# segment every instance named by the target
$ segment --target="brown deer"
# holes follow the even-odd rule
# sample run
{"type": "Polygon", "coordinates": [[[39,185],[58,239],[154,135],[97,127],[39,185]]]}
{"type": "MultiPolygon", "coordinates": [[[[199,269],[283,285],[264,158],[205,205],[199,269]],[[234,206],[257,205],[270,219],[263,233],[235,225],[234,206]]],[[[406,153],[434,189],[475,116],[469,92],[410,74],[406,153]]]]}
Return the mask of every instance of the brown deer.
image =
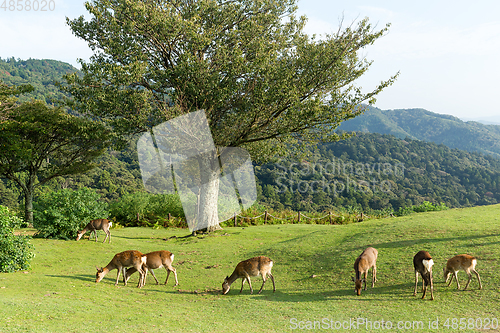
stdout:
{"type": "Polygon", "coordinates": [[[423,294],[422,299],[424,299],[426,294],[427,286],[431,285],[430,286],[431,300],[434,300],[433,292],[433,288],[432,267],[434,263],[430,254],[426,251],[420,251],[414,256],[413,261],[415,272],[415,283],[414,296],[418,295],[417,294],[418,274],[420,274],[423,280],[422,287],[423,294]]]}
{"type": "Polygon", "coordinates": [[[83,230],[78,232],[76,240],[77,242],[87,231],[91,231],[91,232],[89,236],[89,241],[91,238],[93,232],[95,235],[95,240],[97,243],[97,230],[102,230],[106,233],[106,237],[103,242],[104,243],[108,237],[109,235],[109,244],[111,240],[111,238],[109,228],[113,227],[112,226],[112,222],[106,219],[97,219],[89,222],[83,230]]]}
{"type": "Polygon", "coordinates": [[[133,250],[129,250],[116,254],[106,267],[102,268],[96,267],[97,271],[96,276],[96,283],[100,282],[111,270],[117,269],[118,271],[115,286],[118,285],[118,282],[120,274],[123,270],[124,286],[128,285],[125,276],[126,276],[126,267],[134,267],[138,270],[140,274],[140,278],[139,282],[138,287],[142,287],[145,276],[145,272],[142,266],[146,264],[146,258],[141,252],[133,250]]]}
{"type": "Polygon", "coordinates": [[[469,285],[471,281],[472,277],[471,270],[477,276],[479,283],[479,289],[482,289],[482,285],[480,277],[478,273],[475,269],[477,263],[477,259],[470,255],[466,254],[462,254],[454,257],[448,260],[446,266],[443,270],[445,282],[446,284],[451,274],[451,279],[448,284],[449,287],[455,277],[457,284],[457,289],[460,289],[460,287],[457,274],[460,269],[466,272],[469,278],[465,287],[463,290],[466,290],[469,285]]]}
{"type": "Polygon", "coordinates": [[[366,288],[366,280],[369,269],[373,267],[372,274],[372,289],[376,281],[376,262],[378,255],[378,251],[374,248],[368,246],[355,261],[354,265],[355,275],[352,279],[355,283],[355,291],[359,297],[361,295],[362,283],[364,283],[364,290],[368,289],[366,288]]]}
{"type": "MultiPolygon", "coordinates": [[[[174,259],[174,254],[168,251],[162,250],[164,251],[157,251],[145,254],[146,259],[146,263],[143,268],[145,271],[145,276],[143,282],[144,286],[146,279],[148,270],[150,271],[156,281],[157,286],[159,282],[154,273],[153,269],[164,267],[167,271],[167,276],[164,284],[167,284],[170,273],[173,272],[175,279],[175,286],[179,285],[176,272],[176,269],[172,267],[172,263],[174,259]]],[[[131,267],[126,270],[125,280],[128,281],[131,275],[137,271],[136,267],[131,267]]]]}
{"type": "Polygon", "coordinates": [[[273,292],[276,291],[274,278],[271,272],[273,266],[273,262],[270,258],[264,256],[260,256],[252,258],[239,262],[230,277],[226,276],[222,285],[223,293],[224,295],[228,293],[230,289],[231,284],[235,281],[240,278],[242,279],[242,286],[240,292],[242,292],[245,281],[248,281],[250,288],[251,294],[253,294],[253,289],[251,284],[250,277],[255,277],[261,275],[263,279],[262,285],[258,293],[260,294],[266,281],[268,276],[270,277],[273,283],[273,292]]]}

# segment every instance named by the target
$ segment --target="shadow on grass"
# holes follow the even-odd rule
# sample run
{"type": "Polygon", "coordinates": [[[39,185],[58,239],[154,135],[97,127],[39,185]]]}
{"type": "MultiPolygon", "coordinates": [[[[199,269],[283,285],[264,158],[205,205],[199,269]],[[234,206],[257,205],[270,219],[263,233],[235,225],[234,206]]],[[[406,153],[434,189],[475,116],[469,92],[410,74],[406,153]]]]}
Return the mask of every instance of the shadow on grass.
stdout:
{"type": "MultiPolygon", "coordinates": [[[[436,243],[447,242],[465,241],[469,241],[473,239],[481,239],[500,236],[500,235],[496,234],[489,234],[487,235],[467,236],[457,237],[435,238],[417,239],[388,242],[374,244],[371,246],[378,248],[396,248],[407,247],[420,244],[436,243]]],[[[480,245],[489,245],[500,244],[500,240],[495,242],[488,242],[480,245]]]]}
{"type": "Polygon", "coordinates": [[[52,275],[48,274],[45,276],[56,278],[63,278],[73,280],[78,280],[95,283],[95,274],[93,275],[82,275],[84,274],[76,275],[52,275]]]}

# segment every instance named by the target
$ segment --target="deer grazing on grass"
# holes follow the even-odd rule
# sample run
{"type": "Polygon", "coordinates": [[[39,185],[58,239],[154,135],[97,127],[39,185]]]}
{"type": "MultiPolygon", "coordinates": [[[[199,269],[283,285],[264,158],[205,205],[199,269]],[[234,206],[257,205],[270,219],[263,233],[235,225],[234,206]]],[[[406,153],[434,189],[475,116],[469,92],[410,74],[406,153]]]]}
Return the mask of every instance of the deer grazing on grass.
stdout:
{"type": "Polygon", "coordinates": [[[354,264],[355,275],[352,279],[355,283],[355,291],[359,297],[361,295],[362,283],[364,283],[364,290],[366,290],[366,280],[369,269],[373,267],[372,274],[372,289],[376,281],[376,261],[378,256],[378,252],[375,248],[367,247],[356,260],[354,264]]]}
{"type": "Polygon", "coordinates": [[[252,295],[253,293],[253,289],[251,284],[250,277],[255,277],[261,275],[263,279],[262,285],[258,293],[260,294],[266,281],[268,275],[273,283],[273,292],[276,291],[274,278],[271,272],[273,266],[273,262],[270,258],[263,256],[259,256],[252,258],[240,262],[236,267],[230,277],[226,276],[222,285],[223,293],[224,295],[228,293],[230,289],[231,284],[235,281],[240,278],[242,279],[242,284],[241,288],[240,293],[242,292],[245,281],[249,281],[248,282],[250,289],[252,295]]]}
{"type": "Polygon", "coordinates": [[[112,222],[106,219],[97,219],[89,222],[83,230],[78,232],[76,240],[77,242],[87,231],[91,231],[90,235],[89,236],[89,241],[91,238],[93,232],[95,235],[95,240],[97,243],[97,230],[102,230],[106,233],[106,237],[103,242],[104,243],[109,236],[109,244],[111,240],[111,238],[109,228],[112,227],[112,222]]]}
{"type": "Polygon", "coordinates": [[[414,296],[416,296],[417,292],[418,274],[420,274],[423,280],[422,289],[423,294],[422,299],[424,299],[426,294],[427,286],[431,285],[430,286],[431,300],[434,300],[433,292],[433,288],[432,267],[434,263],[430,254],[426,251],[420,251],[414,256],[413,261],[415,272],[415,283],[414,296]]]}
{"type": "MultiPolygon", "coordinates": [[[[153,276],[156,281],[157,286],[159,282],[154,273],[153,269],[164,267],[167,271],[167,276],[164,284],[167,284],[170,273],[173,271],[175,279],[175,286],[179,285],[176,272],[176,269],[172,267],[172,263],[174,259],[174,254],[168,251],[157,251],[149,253],[142,255],[146,258],[146,262],[143,267],[145,274],[143,281],[143,286],[145,283],[148,271],[149,270],[153,276]]],[[[136,267],[131,267],[126,270],[125,279],[127,282],[131,275],[137,271],[136,267]]]]}
{"type": "Polygon", "coordinates": [[[111,270],[116,269],[118,270],[115,286],[118,285],[119,277],[121,272],[123,271],[123,275],[124,285],[127,286],[126,273],[126,267],[134,267],[140,274],[140,278],[139,282],[138,287],[143,287],[143,281],[145,278],[145,270],[143,269],[143,265],[146,265],[146,257],[141,252],[133,250],[129,250],[116,254],[106,267],[102,268],[96,267],[97,271],[96,276],[96,283],[100,282],[111,270]]]}
{"type": "Polygon", "coordinates": [[[457,289],[460,289],[460,287],[457,274],[460,269],[466,272],[469,278],[465,287],[463,290],[466,290],[469,285],[471,281],[472,277],[471,270],[477,276],[479,283],[479,289],[482,289],[482,285],[480,277],[478,273],[475,269],[477,263],[477,259],[470,255],[466,254],[462,254],[454,257],[448,260],[446,266],[443,270],[445,282],[446,284],[451,274],[451,278],[448,284],[449,287],[455,277],[457,284],[457,289]]]}

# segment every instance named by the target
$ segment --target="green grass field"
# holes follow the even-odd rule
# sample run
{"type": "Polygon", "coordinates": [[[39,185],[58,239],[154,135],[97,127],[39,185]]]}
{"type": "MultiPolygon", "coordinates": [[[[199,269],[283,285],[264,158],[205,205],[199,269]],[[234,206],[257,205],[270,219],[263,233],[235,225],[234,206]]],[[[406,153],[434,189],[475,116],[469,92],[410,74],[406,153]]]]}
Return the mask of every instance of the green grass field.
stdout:
{"type": "MultiPolygon", "coordinates": [[[[111,230],[112,244],[102,244],[103,232],[98,243],[86,239],[79,242],[33,239],[36,254],[30,271],[0,274],[0,332],[273,332],[312,331],[461,332],[476,331],[471,328],[488,325],[489,332],[497,331],[500,317],[500,278],[498,273],[500,253],[500,205],[415,214],[406,217],[373,220],[347,225],[273,225],[226,229],[202,238],[166,238],[189,234],[186,229],[162,229],[130,228],[111,230]],[[179,285],[175,287],[172,274],[167,285],[156,285],[149,274],[145,288],[137,289],[138,274],[133,275],[127,286],[114,286],[117,270],[112,271],[99,284],[95,283],[95,266],[105,266],[117,252],[134,249],[144,253],[156,250],[169,250],[175,254],[174,266],[178,271],[179,285]],[[240,295],[241,279],[234,283],[228,295],[221,295],[221,285],[225,276],[231,274],[237,262],[258,255],[270,256],[275,262],[273,269],[277,290],[273,294],[271,281],[267,282],[262,293],[256,294],[262,282],[260,277],[251,279],[256,293],[250,296],[248,284],[240,295]],[[475,275],[467,291],[457,291],[455,281],[449,288],[443,283],[442,270],[447,258],[467,252],[479,258],[477,268],[483,282],[483,290],[479,290],[475,275]],[[355,295],[352,281],[354,260],[368,245],[378,249],[378,281],[373,289],[369,287],[359,297],[355,295]],[[418,297],[413,297],[414,277],[412,258],[421,249],[429,251],[435,260],[434,273],[435,301],[421,300],[420,283],[418,297]]],[[[154,271],[161,283],[165,281],[166,270],[161,269],[154,271]]],[[[466,274],[460,271],[459,277],[463,289],[466,281],[466,274]]]]}

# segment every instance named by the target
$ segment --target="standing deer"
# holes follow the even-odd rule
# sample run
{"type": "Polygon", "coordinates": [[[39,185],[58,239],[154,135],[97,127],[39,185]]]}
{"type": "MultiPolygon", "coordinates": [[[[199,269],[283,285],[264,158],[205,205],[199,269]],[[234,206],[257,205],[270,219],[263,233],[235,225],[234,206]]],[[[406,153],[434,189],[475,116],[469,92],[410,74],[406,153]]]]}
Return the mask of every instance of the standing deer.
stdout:
{"type": "Polygon", "coordinates": [[[362,283],[364,283],[364,290],[366,290],[366,280],[369,269],[373,267],[372,274],[372,289],[376,281],[376,261],[378,256],[378,252],[375,248],[367,247],[356,260],[354,264],[355,275],[352,279],[355,283],[355,291],[359,297],[361,295],[362,283]],[[362,279],[362,275],[364,276],[362,279]]]}
{"type": "Polygon", "coordinates": [[[477,263],[477,259],[470,255],[466,254],[462,254],[454,257],[448,260],[446,266],[443,270],[445,282],[446,284],[451,274],[451,279],[448,284],[449,287],[455,277],[457,284],[457,289],[460,289],[460,287],[457,274],[460,269],[466,272],[469,278],[465,287],[463,290],[466,290],[469,285],[471,281],[472,277],[471,270],[477,276],[479,283],[479,289],[482,289],[482,285],[480,277],[478,273],[475,269],[477,263]]]}
{"type": "Polygon", "coordinates": [[[140,278],[139,282],[138,287],[142,287],[143,283],[143,279],[145,279],[145,272],[142,265],[146,265],[146,258],[141,252],[133,250],[129,250],[116,254],[106,267],[102,268],[99,268],[96,266],[97,271],[96,276],[96,283],[100,282],[111,270],[117,269],[118,271],[115,286],[118,285],[118,282],[120,274],[123,270],[123,275],[124,285],[127,286],[126,273],[126,267],[134,267],[140,274],[140,278]]]}
{"type": "Polygon", "coordinates": [[[426,294],[427,286],[431,285],[430,286],[431,296],[431,300],[434,300],[433,292],[433,288],[432,267],[434,263],[430,254],[426,251],[420,251],[414,256],[413,261],[415,272],[415,283],[414,296],[416,296],[417,292],[418,274],[420,273],[423,279],[422,288],[423,294],[422,299],[424,299],[426,294]]]}
{"type": "MultiPolygon", "coordinates": [[[[176,272],[176,269],[172,267],[172,263],[174,259],[174,254],[168,251],[162,250],[164,251],[157,251],[145,254],[146,262],[143,268],[145,271],[145,275],[143,281],[144,286],[146,279],[148,270],[150,271],[156,281],[157,286],[159,282],[154,273],[153,269],[164,267],[167,271],[167,276],[164,284],[167,284],[170,273],[173,272],[175,279],[175,286],[179,285],[176,272]]],[[[127,281],[133,273],[134,273],[138,270],[134,267],[131,267],[126,270],[125,279],[127,281]]]]}
{"type": "Polygon", "coordinates": [[[271,272],[273,266],[273,262],[270,258],[264,256],[260,256],[252,258],[239,262],[230,277],[226,276],[222,285],[223,293],[224,295],[228,293],[230,289],[231,284],[235,281],[240,278],[242,279],[242,286],[240,292],[242,292],[245,281],[248,281],[250,288],[251,294],[253,294],[253,289],[251,284],[250,277],[255,277],[261,275],[263,279],[262,285],[258,293],[260,294],[266,281],[268,276],[270,277],[273,283],[273,292],[276,291],[274,278],[271,272]]]}
{"type": "Polygon", "coordinates": [[[76,240],[77,242],[87,231],[91,231],[89,238],[90,241],[92,233],[96,234],[95,235],[95,240],[97,243],[97,230],[102,230],[106,233],[106,237],[103,242],[104,243],[108,237],[109,235],[109,244],[111,240],[111,238],[109,228],[113,227],[112,226],[112,222],[106,219],[97,219],[89,222],[83,230],[78,232],[78,234],[76,240]]]}

